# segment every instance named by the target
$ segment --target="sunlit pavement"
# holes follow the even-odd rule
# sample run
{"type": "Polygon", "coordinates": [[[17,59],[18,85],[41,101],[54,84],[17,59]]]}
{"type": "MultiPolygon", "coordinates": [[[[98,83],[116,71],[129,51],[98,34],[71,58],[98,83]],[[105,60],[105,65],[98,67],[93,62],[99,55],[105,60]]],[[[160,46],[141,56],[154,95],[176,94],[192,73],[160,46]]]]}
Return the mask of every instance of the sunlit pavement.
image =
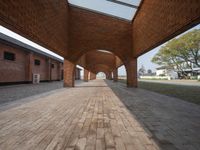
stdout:
{"type": "Polygon", "coordinates": [[[122,84],[105,80],[96,80],[78,84],[75,88],[64,88],[58,89],[54,92],[45,96],[34,98],[29,102],[27,102],[18,106],[6,109],[0,112],[0,149],[6,150],[13,149],[25,150],[30,149],[64,149],[71,150],[76,149],[85,150],[92,149],[103,150],[107,149],[112,150],[147,150],[162,149],[171,150],[178,149],[183,150],[198,149],[200,146],[200,106],[185,102],[181,100],[146,91],[141,89],[127,88],[122,84]]]}

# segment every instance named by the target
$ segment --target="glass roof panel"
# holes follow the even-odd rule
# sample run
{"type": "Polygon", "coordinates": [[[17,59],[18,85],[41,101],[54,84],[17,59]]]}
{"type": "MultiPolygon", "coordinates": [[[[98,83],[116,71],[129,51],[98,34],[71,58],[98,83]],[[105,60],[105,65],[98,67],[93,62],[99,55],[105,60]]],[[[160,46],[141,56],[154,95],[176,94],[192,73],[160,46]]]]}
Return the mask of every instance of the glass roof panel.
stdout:
{"type": "Polygon", "coordinates": [[[68,0],[69,4],[79,7],[94,11],[105,14],[116,17],[127,20],[131,21],[133,18],[137,10],[136,8],[130,7],[129,6],[118,3],[117,3],[114,1],[122,2],[126,4],[130,4],[135,6],[139,6],[141,0],[68,0]],[[112,2],[113,1],[115,2],[112,2]]]}
{"type": "Polygon", "coordinates": [[[129,4],[136,6],[139,6],[141,1],[142,0],[115,0],[118,1],[129,4]]]}

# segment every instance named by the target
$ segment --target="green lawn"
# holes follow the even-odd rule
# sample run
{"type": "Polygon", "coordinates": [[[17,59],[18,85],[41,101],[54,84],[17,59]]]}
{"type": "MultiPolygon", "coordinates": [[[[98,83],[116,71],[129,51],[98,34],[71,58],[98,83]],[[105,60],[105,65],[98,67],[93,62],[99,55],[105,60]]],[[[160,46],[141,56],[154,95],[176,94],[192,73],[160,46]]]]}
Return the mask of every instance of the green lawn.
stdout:
{"type": "MultiPolygon", "coordinates": [[[[178,85],[166,84],[158,83],[154,83],[139,81],[138,83],[138,87],[141,88],[152,91],[162,94],[167,95],[172,97],[176,97],[181,99],[187,101],[198,104],[200,105],[200,87],[196,86],[190,86],[178,85]]],[[[124,80],[118,80],[124,83],[127,82],[124,80]]]]}

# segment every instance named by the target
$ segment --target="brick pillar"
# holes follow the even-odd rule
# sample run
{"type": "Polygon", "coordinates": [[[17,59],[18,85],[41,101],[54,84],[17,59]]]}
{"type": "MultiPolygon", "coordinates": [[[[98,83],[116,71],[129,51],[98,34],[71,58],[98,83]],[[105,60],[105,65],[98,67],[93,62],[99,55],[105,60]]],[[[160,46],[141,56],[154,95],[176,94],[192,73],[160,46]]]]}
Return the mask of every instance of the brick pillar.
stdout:
{"type": "Polygon", "coordinates": [[[26,72],[26,81],[31,82],[32,82],[32,75],[34,62],[33,53],[32,52],[27,55],[26,72]]]}
{"type": "Polygon", "coordinates": [[[93,79],[96,80],[96,74],[94,72],[93,76],[93,79]]]}
{"type": "Polygon", "coordinates": [[[65,59],[64,60],[63,70],[64,74],[64,87],[74,87],[74,80],[75,68],[75,64],[65,59]]]}
{"type": "Polygon", "coordinates": [[[84,70],[84,81],[87,82],[88,82],[89,75],[89,71],[85,69],[84,70]]]}
{"type": "Polygon", "coordinates": [[[137,59],[133,59],[131,60],[130,60],[125,64],[127,72],[127,87],[137,87],[137,59]]]}
{"type": "Polygon", "coordinates": [[[109,80],[112,80],[112,72],[110,72],[108,73],[106,78],[109,80]]]}
{"type": "Polygon", "coordinates": [[[118,68],[117,68],[113,70],[113,81],[116,82],[118,81],[118,68]]]}
{"type": "Polygon", "coordinates": [[[91,72],[90,73],[90,80],[95,80],[96,78],[96,74],[91,72]]]}

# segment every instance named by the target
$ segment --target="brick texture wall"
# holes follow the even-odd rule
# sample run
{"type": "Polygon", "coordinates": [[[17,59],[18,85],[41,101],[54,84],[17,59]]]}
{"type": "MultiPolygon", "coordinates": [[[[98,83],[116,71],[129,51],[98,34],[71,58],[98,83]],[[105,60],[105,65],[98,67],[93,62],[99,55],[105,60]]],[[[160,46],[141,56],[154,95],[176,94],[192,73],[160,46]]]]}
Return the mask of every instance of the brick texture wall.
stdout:
{"type": "Polygon", "coordinates": [[[40,80],[48,80],[48,68],[47,70],[48,66],[48,59],[44,56],[39,55],[35,54],[34,53],[33,59],[34,57],[34,61],[35,59],[40,60],[40,65],[36,66],[38,65],[33,64],[33,68],[32,73],[35,74],[40,74],[40,80]]]}
{"type": "Polygon", "coordinates": [[[32,74],[40,74],[40,80],[42,81],[55,80],[60,80],[61,78],[61,71],[62,67],[61,62],[51,59],[50,60],[46,56],[34,53],[33,54],[29,51],[25,50],[22,48],[9,44],[8,44],[1,42],[0,45],[0,83],[15,82],[23,82],[32,81],[32,74]],[[4,52],[11,52],[15,54],[15,60],[13,61],[4,59],[4,52]],[[35,65],[34,62],[35,59],[40,60],[40,65],[35,65]],[[51,68],[51,64],[54,64],[54,68],[51,68]],[[32,63],[29,65],[30,61],[32,63]],[[32,59],[32,61],[29,60],[32,59]]]}
{"type": "Polygon", "coordinates": [[[16,82],[25,81],[25,68],[26,58],[28,54],[24,51],[11,47],[8,45],[7,45],[0,43],[0,82],[16,82]],[[16,57],[15,61],[8,60],[4,60],[4,51],[9,52],[15,53],[15,57],[16,57]]]}
{"type": "Polygon", "coordinates": [[[54,60],[52,60],[51,63],[54,64],[54,68],[51,68],[51,80],[56,80],[60,79],[60,71],[61,73],[60,63],[54,60]]]}
{"type": "Polygon", "coordinates": [[[132,24],[128,22],[108,16],[96,13],[82,9],[71,6],[69,8],[69,28],[70,26],[69,35],[69,59],[73,61],[79,59],[81,55],[82,55],[89,51],[102,49],[100,50],[107,50],[113,52],[117,55],[122,59],[126,59],[132,56],[132,24]]]}
{"type": "Polygon", "coordinates": [[[75,68],[75,64],[74,64],[71,62],[65,59],[64,62],[63,68],[64,76],[64,87],[73,87],[74,86],[74,82],[75,68]]]}
{"type": "Polygon", "coordinates": [[[64,57],[66,55],[66,51],[68,48],[68,41],[67,43],[68,38],[67,33],[68,35],[68,6],[66,0],[22,0],[18,1],[12,0],[0,0],[0,24],[8,28],[13,31],[18,33],[39,44],[51,50],[56,52],[64,57]]]}
{"type": "Polygon", "coordinates": [[[159,45],[165,42],[179,34],[200,23],[200,0],[143,0],[143,2],[140,9],[137,14],[135,19],[133,22],[133,46],[135,57],[137,57],[159,45]]]}

